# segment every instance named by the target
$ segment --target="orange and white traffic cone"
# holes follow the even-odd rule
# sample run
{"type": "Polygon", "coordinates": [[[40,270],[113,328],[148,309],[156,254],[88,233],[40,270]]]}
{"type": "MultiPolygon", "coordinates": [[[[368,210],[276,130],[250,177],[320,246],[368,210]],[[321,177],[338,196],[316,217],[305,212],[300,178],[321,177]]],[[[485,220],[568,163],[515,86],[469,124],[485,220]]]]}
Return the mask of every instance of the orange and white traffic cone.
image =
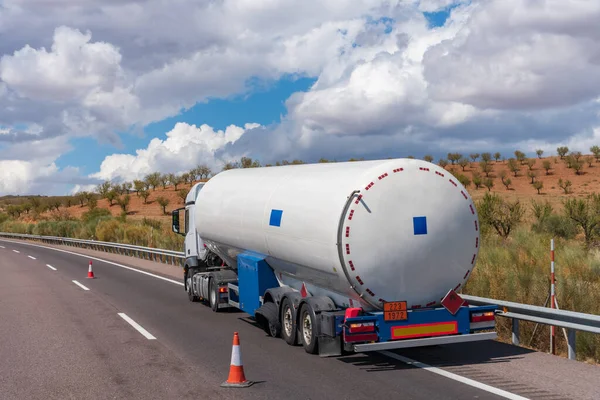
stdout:
{"type": "Polygon", "coordinates": [[[95,277],[92,268],[92,262],[90,259],[89,265],[87,278],[94,279],[95,277]]]}
{"type": "Polygon", "coordinates": [[[231,358],[230,369],[228,380],[221,385],[221,387],[247,387],[251,386],[255,382],[249,381],[245,378],[245,376],[241,358],[240,345],[239,337],[238,332],[234,332],[232,352],[231,358]]]}

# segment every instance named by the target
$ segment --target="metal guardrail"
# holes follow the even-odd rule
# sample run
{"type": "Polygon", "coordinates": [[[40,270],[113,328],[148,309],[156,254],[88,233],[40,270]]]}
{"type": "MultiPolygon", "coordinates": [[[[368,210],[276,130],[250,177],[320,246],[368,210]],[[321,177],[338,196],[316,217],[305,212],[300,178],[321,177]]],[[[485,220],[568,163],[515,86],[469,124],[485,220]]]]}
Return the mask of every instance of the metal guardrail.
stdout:
{"type": "MultiPolygon", "coordinates": [[[[549,308],[500,300],[461,294],[463,298],[473,305],[497,305],[496,315],[512,319],[512,342],[515,346],[520,344],[519,335],[519,320],[535,322],[546,325],[564,328],[568,347],[568,357],[576,360],[576,331],[582,331],[600,334],[600,316],[598,315],[549,308]]],[[[26,234],[6,233],[0,232],[0,237],[34,240],[52,244],[67,245],[82,248],[86,248],[131,256],[174,265],[180,265],[185,258],[185,253],[176,251],[108,242],[26,234]]]]}
{"type": "Polygon", "coordinates": [[[46,236],[25,234],[9,233],[0,232],[0,237],[4,237],[18,239],[32,240],[50,244],[65,245],[81,248],[83,248],[130,256],[172,265],[182,265],[182,261],[185,259],[185,253],[176,251],[148,247],[91,240],[76,239],[51,236],[46,236]]]}
{"type": "Polygon", "coordinates": [[[493,305],[497,306],[496,315],[512,319],[512,343],[516,345],[520,345],[519,334],[519,320],[529,321],[551,326],[561,327],[565,333],[568,349],[568,359],[576,359],[576,331],[583,331],[598,334],[600,334],[600,315],[589,314],[571,311],[555,309],[538,306],[493,299],[461,294],[461,296],[471,304],[476,305],[493,305]]]}

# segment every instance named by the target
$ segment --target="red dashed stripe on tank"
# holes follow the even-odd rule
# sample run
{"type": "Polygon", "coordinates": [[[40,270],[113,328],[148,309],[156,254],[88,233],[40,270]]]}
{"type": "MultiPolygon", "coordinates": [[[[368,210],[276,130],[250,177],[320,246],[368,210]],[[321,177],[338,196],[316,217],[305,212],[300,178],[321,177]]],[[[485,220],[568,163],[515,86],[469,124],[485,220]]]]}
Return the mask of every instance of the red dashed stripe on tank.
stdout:
{"type": "Polygon", "coordinates": [[[465,199],[469,199],[468,198],[465,192],[461,190],[461,193],[465,199]]]}
{"type": "Polygon", "coordinates": [[[381,180],[388,176],[388,173],[387,172],[385,173],[384,174],[379,176],[378,179],[381,180]]]}
{"type": "Polygon", "coordinates": [[[449,179],[449,182],[455,186],[456,187],[458,187],[457,183],[451,179],[449,179]]]}
{"type": "Polygon", "coordinates": [[[362,194],[356,197],[358,198],[355,200],[355,204],[359,204],[359,203],[361,200],[363,196],[362,195],[362,194]]]}
{"type": "Polygon", "coordinates": [[[475,226],[475,230],[478,231],[478,223],[476,219],[474,222],[475,226]]]}
{"type": "Polygon", "coordinates": [[[402,168],[396,168],[398,169],[394,169],[393,172],[394,173],[396,173],[404,171],[404,169],[402,168]]]}
{"type": "Polygon", "coordinates": [[[474,254],[472,258],[471,264],[474,264],[476,258],[476,254],[474,254]]]}
{"type": "Polygon", "coordinates": [[[359,277],[357,274],[356,279],[360,284],[361,285],[363,285],[364,284],[360,277],[360,275],[359,277]]]}
{"type": "Polygon", "coordinates": [[[351,220],[352,220],[352,218],[354,214],[354,210],[350,210],[349,216],[348,219],[351,220]]]}
{"type": "Polygon", "coordinates": [[[430,169],[425,167],[419,167],[419,170],[428,172],[429,170],[430,172],[430,169]]]}
{"type": "Polygon", "coordinates": [[[446,176],[444,174],[439,172],[440,171],[436,171],[435,173],[440,176],[442,177],[446,176]]]}
{"type": "Polygon", "coordinates": [[[459,289],[461,287],[462,283],[459,283],[453,290],[455,291],[459,289]]]}
{"type": "Polygon", "coordinates": [[[433,301],[428,303],[427,302],[426,307],[429,307],[435,304],[435,301],[433,301]]]}
{"type": "Polygon", "coordinates": [[[366,189],[364,190],[368,190],[367,191],[372,187],[374,186],[374,182],[372,182],[364,188],[366,189]]]}
{"type": "Polygon", "coordinates": [[[374,297],[375,295],[371,290],[367,288],[366,291],[368,293],[372,296],[374,297]]]}
{"type": "Polygon", "coordinates": [[[349,260],[351,261],[348,261],[348,263],[352,271],[356,270],[355,269],[353,262],[354,261],[349,260]]]}
{"type": "Polygon", "coordinates": [[[350,245],[348,244],[345,245],[346,250],[346,254],[350,254],[350,245]]]}
{"type": "Polygon", "coordinates": [[[348,237],[349,237],[350,233],[350,228],[348,225],[346,228],[345,236],[348,237]]]}
{"type": "Polygon", "coordinates": [[[414,309],[420,309],[421,307],[420,303],[419,305],[413,305],[409,308],[414,309]]]}
{"type": "Polygon", "coordinates": [[[463,278],[463,280],[466,279],[470,272],[470,270],[468,270],[465,274],[463,278]]]}

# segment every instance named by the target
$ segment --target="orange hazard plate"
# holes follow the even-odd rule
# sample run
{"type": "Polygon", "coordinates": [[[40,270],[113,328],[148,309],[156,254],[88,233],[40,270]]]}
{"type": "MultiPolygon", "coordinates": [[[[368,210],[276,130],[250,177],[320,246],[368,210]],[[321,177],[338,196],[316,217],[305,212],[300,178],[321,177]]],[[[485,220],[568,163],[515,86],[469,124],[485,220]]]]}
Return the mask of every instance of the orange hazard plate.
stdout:
{"type": "Polygon", "coordinates": [[[384,302],[384,321],[393,321],[406,320],[408,319],[407,310],[407,301],[397,301],[393,302],[384,302]]]}

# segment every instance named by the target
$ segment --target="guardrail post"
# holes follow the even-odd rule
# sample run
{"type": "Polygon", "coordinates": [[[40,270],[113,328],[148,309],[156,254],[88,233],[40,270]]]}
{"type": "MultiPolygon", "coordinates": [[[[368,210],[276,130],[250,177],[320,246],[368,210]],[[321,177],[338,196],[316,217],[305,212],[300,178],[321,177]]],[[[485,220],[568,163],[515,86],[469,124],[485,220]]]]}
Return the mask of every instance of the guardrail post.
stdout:
{"type": "Polygon", "coordinates": [[[512,322],[512,341],[513,345],[517,345],[517,347],[520,343],[519,336],[519,320],[513,317],[512,322]]]}
{"type": "Polygon", "coordinates": [[[568,344],[567,342],[568,348],[568,358],[572,360],[576,360],[576,330],[572,329],[568,329],[568,344]]]}

